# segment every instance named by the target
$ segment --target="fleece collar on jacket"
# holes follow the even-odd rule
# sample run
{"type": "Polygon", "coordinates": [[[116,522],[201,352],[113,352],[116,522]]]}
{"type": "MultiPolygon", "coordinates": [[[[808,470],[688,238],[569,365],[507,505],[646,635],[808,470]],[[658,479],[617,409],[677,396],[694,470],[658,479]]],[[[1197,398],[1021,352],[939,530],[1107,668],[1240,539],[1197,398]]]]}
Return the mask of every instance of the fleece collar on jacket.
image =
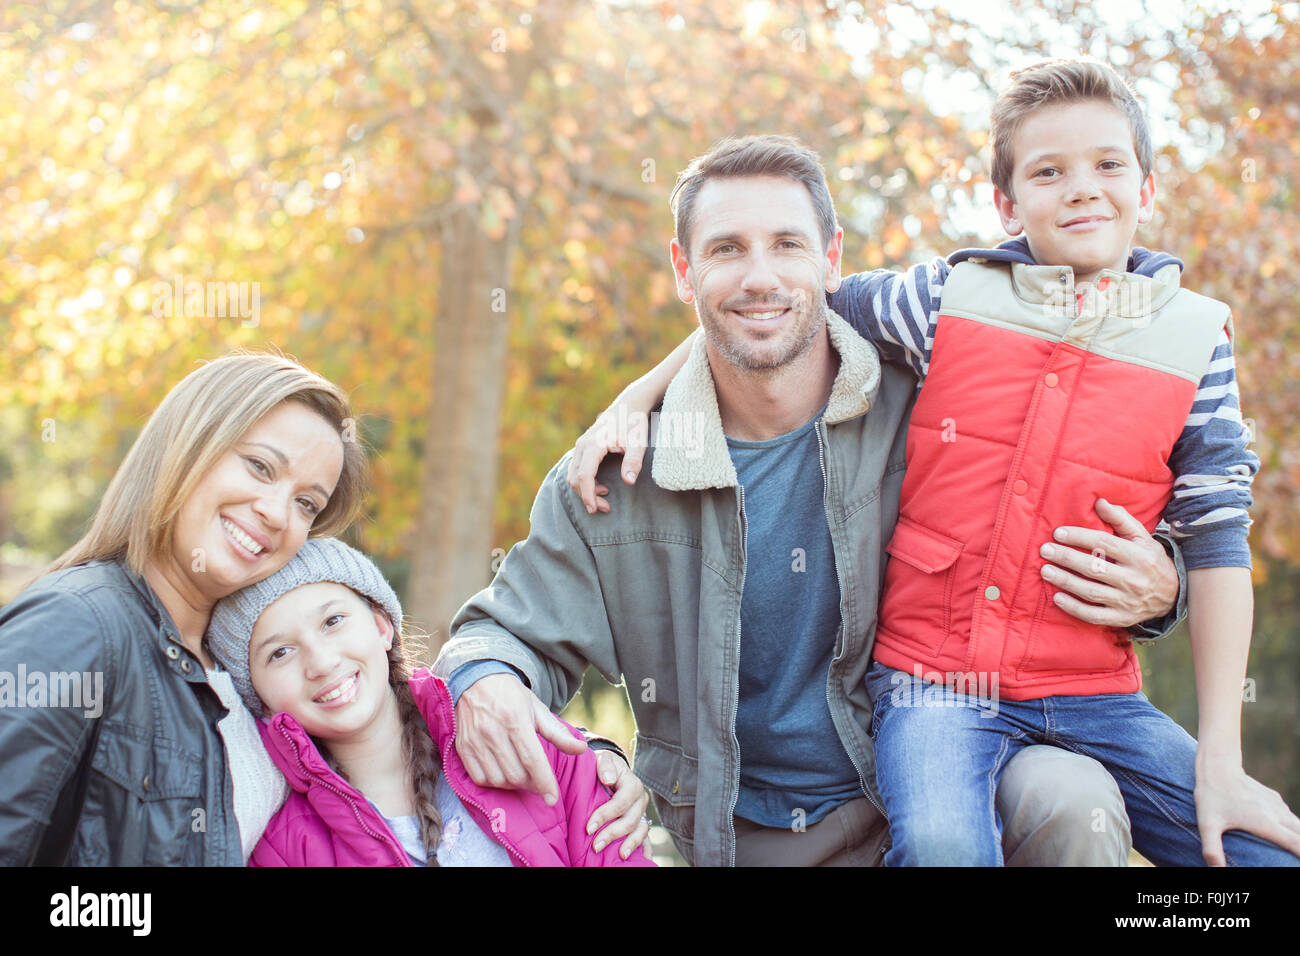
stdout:
{"type": "MultiPolygon", "coordinates": [[[[652,463],[652,476],[657,485],[669,491],[680,491],[735,487],[739,484],[722,426],[715,387],[703,336],[699,336],[685,364],[669,385],[659,417],[652,463]],[[674,440],[686,435],[700,436],[697,441],[674,440]]],[[[827,328],[831,344],[841,359],[824,417],[828,426],[867,413],[880,385],[880,364],[876,349],[852,329],[837,313],[827,308],[827,328]]]]}

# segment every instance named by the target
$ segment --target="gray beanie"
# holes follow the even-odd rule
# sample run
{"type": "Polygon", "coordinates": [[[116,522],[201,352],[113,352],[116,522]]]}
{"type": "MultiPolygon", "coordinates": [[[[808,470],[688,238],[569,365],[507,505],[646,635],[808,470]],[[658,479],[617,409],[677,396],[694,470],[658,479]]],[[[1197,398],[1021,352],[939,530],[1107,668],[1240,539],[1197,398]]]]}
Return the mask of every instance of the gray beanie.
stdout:
{"type": "Polygon", "coordinates": [[[286,593],[301,586],[321,582],[334,582],[345,585],[379,605],[389,615],[396,636],[401,634],[402,612],[397,596],[380,571],[366,556],[336,538],[310,538],[284,567],[272,575],[221,600],[213,609],[206,636],[211,654],[231,676],[234,686],[254,716],[263,715],[263,707],[251,683],[249,649],[255,623],[264,610],[286,593]]]}

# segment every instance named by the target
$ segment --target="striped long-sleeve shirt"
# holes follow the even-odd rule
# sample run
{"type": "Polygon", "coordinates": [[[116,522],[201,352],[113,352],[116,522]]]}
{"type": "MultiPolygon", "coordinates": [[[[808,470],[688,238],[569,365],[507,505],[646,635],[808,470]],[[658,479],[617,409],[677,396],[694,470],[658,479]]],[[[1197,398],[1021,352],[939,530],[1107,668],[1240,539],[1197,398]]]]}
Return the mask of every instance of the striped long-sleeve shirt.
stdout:
{"type": "MultiPolygon", "coordinates": [[[[1252,565],[1246,536],[1250,525],[1251,483],[1260,463],[1248,446],[1251,437],[1241,415],[1231,342],[1225,330],[1199,383],[1189,416],[1167,462],[1175,477],[1172,498],[1163,515],[1172,536],[1178,540],[1188,569],[1252,565]]],[[[914,266],[903,272],[880,270],[848,276],[838,291],[829,296],[829,305],[878,348],[883,359],[908,365],[923,383],[929,369],[943,285],[954,264],[974,255],[1035,264],[1023,239],[1017,239],[992,250],[969,250],[914,266]]],[[[1148,276],[1169,263],[1183,264],[1171,256],[1135,247],[1129,260],[1129,271],[1148,276]]]]}

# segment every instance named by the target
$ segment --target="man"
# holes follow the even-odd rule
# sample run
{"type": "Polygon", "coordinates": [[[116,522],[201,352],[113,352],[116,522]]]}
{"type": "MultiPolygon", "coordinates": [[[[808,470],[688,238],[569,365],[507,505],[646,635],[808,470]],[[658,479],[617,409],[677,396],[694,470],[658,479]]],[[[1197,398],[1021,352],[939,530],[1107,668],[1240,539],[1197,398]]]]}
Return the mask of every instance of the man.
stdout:
{"type": "MultiPolygon", "coordinates": [[[[685,857],[696,864],[878,864],[888,842],[869,737],[872,707],[864,686],[887,543],[897,518],[906,425],[917,385],[909,370],[880,364],[875,350],[826,307],[823,292],[837,289],[842,238],[817,156],[785,137],[755,137],[722,143],[689,165],[673,194],[678,231],[670,251],[680,299],[695,304],[704,332],[666,394],[647,457],[653,480],[629,487],[614,481],[617,460],[601,467],[611,506],[608,514],[592,514],[566,484],[566,459],[553,468],[535,502],[530,536],[508,554],[495,581],[461,608],[436,666],[457,695],[458,750],[476,781],[551,791],[535,735],[559,738],[547,711],[569,701],[590,663],[612,682],[625,680],[637,723],[636,773],[655,795],[659,815],[685,857]]],[[[998,791],[1010,863],[1119,863],[1127,853],[1127,826],[1114,782],[1092,761],[1051,748],[1030,748],[1010,764],[998,791]]]]}

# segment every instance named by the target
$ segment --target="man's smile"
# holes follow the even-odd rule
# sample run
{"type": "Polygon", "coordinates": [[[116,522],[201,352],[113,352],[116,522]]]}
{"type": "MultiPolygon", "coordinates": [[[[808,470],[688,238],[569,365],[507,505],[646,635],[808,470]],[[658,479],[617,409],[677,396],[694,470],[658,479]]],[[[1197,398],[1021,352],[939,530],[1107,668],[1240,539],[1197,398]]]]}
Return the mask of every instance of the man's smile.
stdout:
{"type": "Polygon", "coordinates": [[[753,326],[766,327],[778,324],[782,320],[790,313],[790,308],[750,308],[730,309],[726,311],[738,317],[743,324],[753,326]]]}

